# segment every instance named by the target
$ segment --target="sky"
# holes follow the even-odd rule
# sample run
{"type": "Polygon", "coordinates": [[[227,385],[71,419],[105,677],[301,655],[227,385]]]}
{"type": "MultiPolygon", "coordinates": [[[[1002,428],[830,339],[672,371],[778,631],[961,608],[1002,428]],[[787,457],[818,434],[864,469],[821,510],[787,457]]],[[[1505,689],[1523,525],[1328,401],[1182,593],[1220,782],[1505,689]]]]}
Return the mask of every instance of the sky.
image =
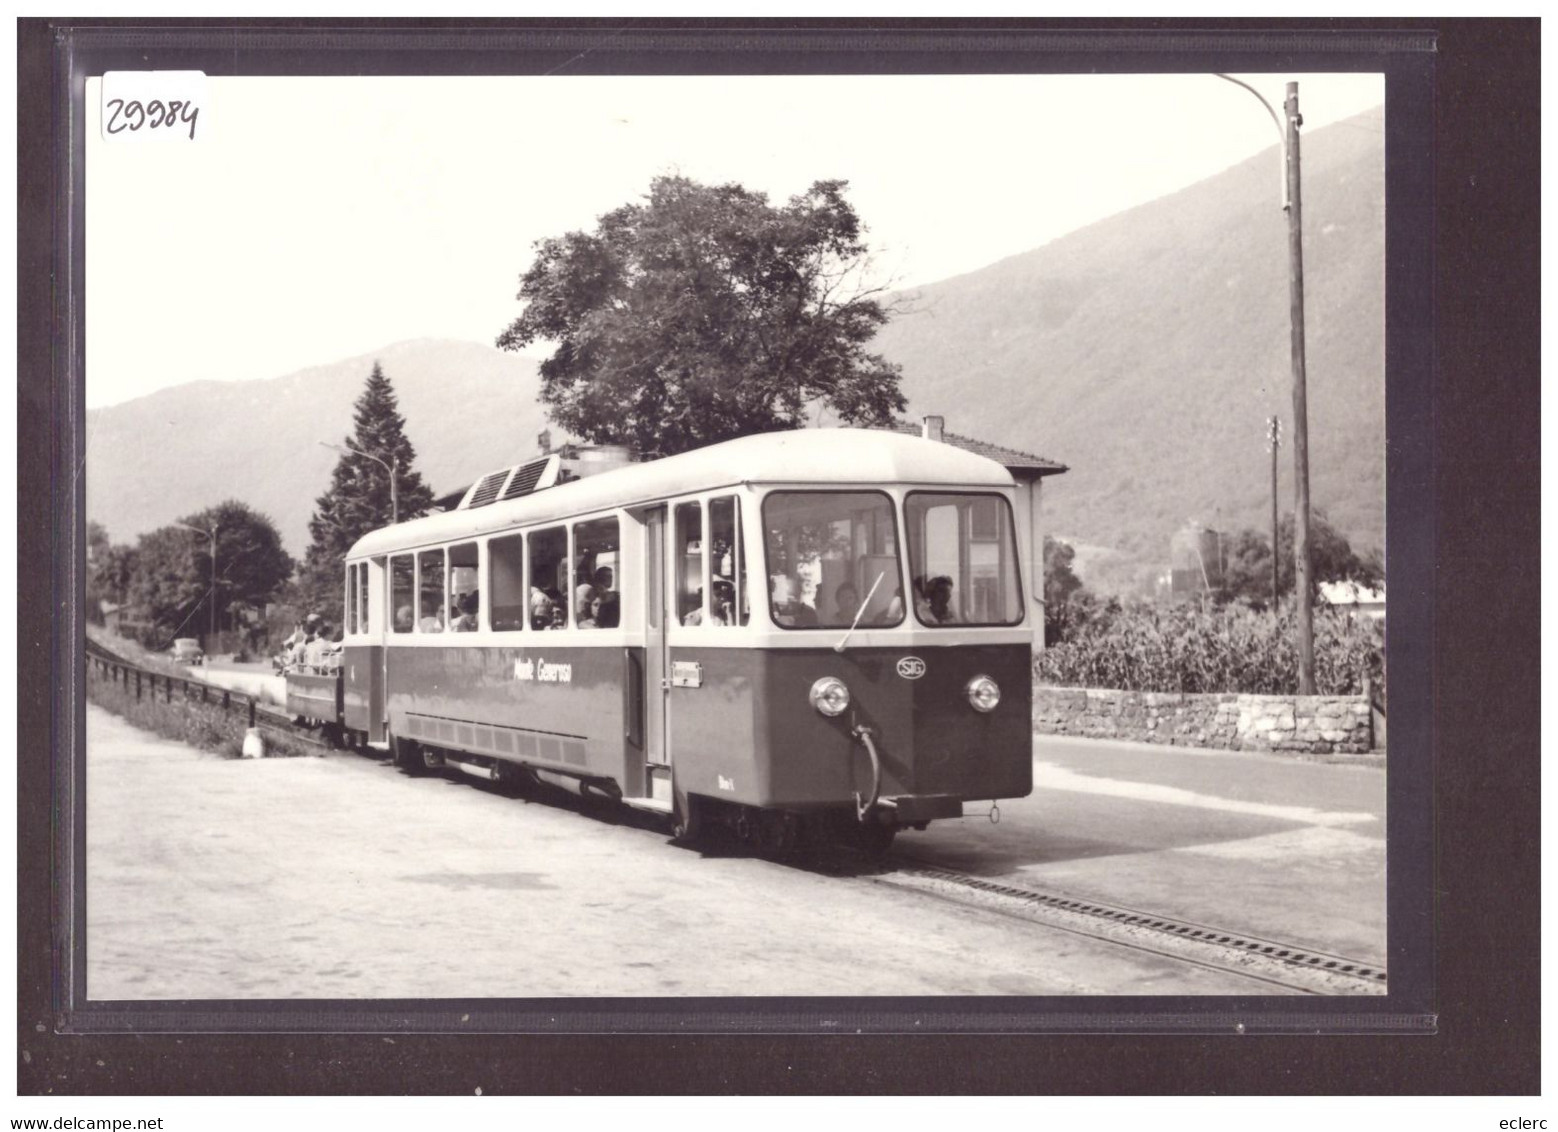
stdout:
{"type": "MultiPolygon", "coordinates": [[[[103,141],[100,83],[90,79],[86,97],[86,404],[102,407],[190,381],[271,378],[424,336],[492,342],[521,309],[514,296],[536,240],[594,226],[597,216],[643,196],[654,176],[674,172],[707,182],[735,181],[780,203],[820,179],[848,179],[849,198],[867,227],[877,281],[907,287],[967,273],[1216,174],[1277,143],[1277,127],[1251,94],[1211,75],[1074,76],[210,78],[195,143],[145,145],[103,141]]],[[[1280,110],[1285,81],[1297,80],[1306,132],[1384,103],[1382,75],[1240,75],[1280,110]]],[[[1279,168],[1272,155],[1273,208],[1278,207],[1279,168]]]]}

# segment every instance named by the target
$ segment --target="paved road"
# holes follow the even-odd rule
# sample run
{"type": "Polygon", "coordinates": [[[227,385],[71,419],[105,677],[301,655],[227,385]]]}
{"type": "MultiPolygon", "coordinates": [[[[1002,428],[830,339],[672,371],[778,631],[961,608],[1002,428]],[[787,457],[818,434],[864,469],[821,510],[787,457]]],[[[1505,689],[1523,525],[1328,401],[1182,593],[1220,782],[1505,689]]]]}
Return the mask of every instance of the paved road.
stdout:
{"type": "MultiPolygon", "coordinates": [[[[766,861],[679,849],[651,822],[613,824],[576,809],[512,800],[473,782],[413,778],[360,756],[230,761],[149,736],[93,706],[88,713],[88,994],[93,999],[1016,994],[1233,994],[1253,990],[1239,977],[883,887],[864,877],[830,877],[766,861]]],[[[1088,890],[1091,895],[1160,906],[1178,878],[1193,886],[1264,874],[1263,853],[1291,861],[1307,830],[1360,831],[1353,794],[1383,775],[1349,768],[1289,767],[1315,807],[1287,798],[1278,814],[1249,799],[1263,769],[1231,755],[1210,772],[1220,791],[1204,795],[1195,785],[1212,762],[1161,758],[1155,789],[1190,792],[1136,798],[1141,785],[1091,772],[1114,764],[1095,752],[1085,775],[1070,763],[1087,751],[1058,752],[1044,746],[1039,763],[1041,790],[1032,801],[1007,805],[1001,826],[968,820],[905,836],[896,852],[1088,890]]],[[[1195,891],[1212,920],[1240,902],[1195,891]]],[[[1350,854],[1338,872],[1356,871],[1350,854]]]]}
{"type": "Polygon", "coordinates": [[[1035,792],[1030,798],[1001,804],[1001,825],[970,821],[944,823],[899,837],[894,853],[986,875],[1320,949],[1383,965],[1385,958],[1385,775],[1384,766],[1300,761],[1279,756],[1040,736],[1035,739],[1035,792]]]}

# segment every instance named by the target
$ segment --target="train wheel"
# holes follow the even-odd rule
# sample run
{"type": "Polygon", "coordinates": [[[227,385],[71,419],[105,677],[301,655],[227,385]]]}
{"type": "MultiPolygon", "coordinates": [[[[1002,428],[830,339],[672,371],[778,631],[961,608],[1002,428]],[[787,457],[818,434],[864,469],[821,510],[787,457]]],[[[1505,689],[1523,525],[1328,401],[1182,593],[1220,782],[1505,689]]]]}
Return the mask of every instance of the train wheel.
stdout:
{"type": "Polygon", "coordinates": [[[673,840],[685,844],[692,844],[701,837],[703,824],[700,804],[695,796],[677,793],[673,809],[672,826],[673,840]]]}
{"type": "Polygon", "coordinates": [[[390,738],[391,760],[394,765],[409,775],[417,776],[427,773],[426,756],[421,745],[414,741],[391,734],[390,738]]]}
{"type": "Polygon", "coordinates": [[[799,824],[795,814],[781,811],[763,811],[758,815],[753,829],[754,841],[762,852],[771,856],[785,856],[795,852],[799,842],[799,824]]]}

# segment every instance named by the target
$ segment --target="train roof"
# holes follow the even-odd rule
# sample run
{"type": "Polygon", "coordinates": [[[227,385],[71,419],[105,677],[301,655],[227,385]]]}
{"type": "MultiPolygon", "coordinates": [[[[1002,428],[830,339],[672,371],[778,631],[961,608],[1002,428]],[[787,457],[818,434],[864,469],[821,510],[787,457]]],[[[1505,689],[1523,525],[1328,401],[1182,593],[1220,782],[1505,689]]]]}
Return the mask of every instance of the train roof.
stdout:
{"type": "Polygon", "coordinates": [[[817,428],[753,435],[670,457],[604,472],[512,500],[475,509],[443,512],[373,531],[359,539],[347,554],[353,558],[476,536],[500,530],[745,483],[806,484],[912,484],[1005,489],[1014,485],[1013,476],[998,462],[951,445],[897,433],[865,429],[817,428]]]}

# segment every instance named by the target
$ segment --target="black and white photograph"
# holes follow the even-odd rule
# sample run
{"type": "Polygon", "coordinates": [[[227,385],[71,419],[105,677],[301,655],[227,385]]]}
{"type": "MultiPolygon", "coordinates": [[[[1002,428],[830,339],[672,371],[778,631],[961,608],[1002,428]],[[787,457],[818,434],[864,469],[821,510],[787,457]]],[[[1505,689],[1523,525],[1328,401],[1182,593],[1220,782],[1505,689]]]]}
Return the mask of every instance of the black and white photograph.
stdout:
{"type": "Polygon", "coordinates": [[[89,1001],[874,996],[1378,996],[1386,994],[1385,81],[1379,73],[485,78],[95,76],[85,96],[87,649],[85,986],[89,1001]]]}

